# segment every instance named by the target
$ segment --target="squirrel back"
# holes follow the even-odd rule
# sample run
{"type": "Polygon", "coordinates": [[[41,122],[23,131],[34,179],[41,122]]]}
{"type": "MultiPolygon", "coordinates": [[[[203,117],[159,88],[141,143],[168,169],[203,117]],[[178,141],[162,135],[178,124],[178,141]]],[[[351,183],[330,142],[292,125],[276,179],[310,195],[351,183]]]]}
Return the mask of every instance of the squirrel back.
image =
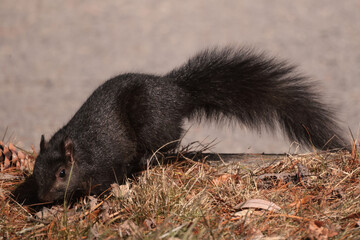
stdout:
{"type": "Polygon", "coordinates": [[[232,118],[250,128],[258,129],[264,125],[270,129],[279,124],[291,141],[297,141],[306,147],[314,146],[319,149],[335,149],[344,147],[344,141],[339,132],[340,130],[329,107],[319,101],[318,96],[308,79],[297,74],[292,66],[283,61],[279,61],[245,49],[224,48],[220,49],[216,48],[200,52],[183,65],[162,76],[133,73],[120,75],[107,81],[92,94],[69,122],[62,128],[47,143],[42,136],[40,147],[40,153],[36,160],[33,174],[38,188],[37,192],[39,200],[48,201],[62,199],[78,191],[98,193],[104,190],[113,182],[120,182],[138,170],[140,162],[159,149],[166,152],[176,147],[183,131],[182,124],[185,118],[207,118],[220,121],[224,118],[232,118]]]}

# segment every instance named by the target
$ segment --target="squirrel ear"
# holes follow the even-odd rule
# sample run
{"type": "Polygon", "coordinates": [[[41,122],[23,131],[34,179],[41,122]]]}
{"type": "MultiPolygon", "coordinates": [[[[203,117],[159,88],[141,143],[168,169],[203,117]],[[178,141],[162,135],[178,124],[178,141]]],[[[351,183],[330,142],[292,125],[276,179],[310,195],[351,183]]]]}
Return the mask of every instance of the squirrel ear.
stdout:
{"type": "Polygon", "coordinates": [[[44,135],[41,135],[40,148],[40,152],[43,152],[46,148],[46,144],[48,143],[46,143],[44,135]]]}
{"type": "Polygon", "coordinates": [[[67,159],[72,163],[74,159],[73,154],[74,150],[74,146],[72,140],[68,137],[67,136],[63,142],[63,148],[64,154],[66,158],[67,159]]]}

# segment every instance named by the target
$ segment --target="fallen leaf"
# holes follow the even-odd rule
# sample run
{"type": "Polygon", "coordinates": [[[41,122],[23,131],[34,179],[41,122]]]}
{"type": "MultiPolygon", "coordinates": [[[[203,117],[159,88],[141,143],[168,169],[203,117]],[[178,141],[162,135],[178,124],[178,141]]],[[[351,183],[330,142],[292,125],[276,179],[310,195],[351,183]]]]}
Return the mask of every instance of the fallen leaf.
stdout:
{"type": "Polygon", "coordinates": [[[248,235],[248,239],[253,240],[262,240],[264,236],[260,230],[258,229],[254,230],[256,229],[251,229],[248,235]]]}
{"type": "Polygon", "coordinates": [[[310,171],[307,167],[300,163],[297,164],[298,171],[301,177],[306,177],[311,175],[310,171]]]}
{"type": "Polygon", "coordinates": [[[4,167],[5,169],[9,167],[10,167],[10,161],[6,156],[4,162],[4,167]]]}
{"type": "Polygon", "coordinates": [[[14,152],[12,152],[12,158],[11,162],[13,165],[17,165],[16,164],[19,160],[19,159],[16,153],[14,152]]]}
{"type": "Polygon", "coordinates": [[[19,152],[18,150],[18,155],[19,159],[25,159],[26,157],[24,153],[20,150],[19,152]]]}
{"type": "Polygon", "coordinates": [[[87,198],[89,199],[90,211],[96,210],[94,209],[96,208],[98,203],[98,199],[92,196],[88,196],[87,198]]]}
{"type": "Polygon", "coordinates": [[[130,189],[130,185],[127,181],[127,183],[123,185],[120,185],[116,183],[111,184],[112,192],[115,197],[119,198],[123,197],[124,198],[128,197],[131,191],[130,189]]]}
{"type": "Polygon", "coordinates": [[[54,206],[51,208],[43,207],[42,210],[36,213],[35,216],[40,219],[44,220],[55,217],[60,211],[61,213],[63,209],[59,207],[55,206],[54,206]]]}
{"type": "Polygon", "coordinates": [[[12,155],[11,151],[8,149],[9,148],[5,146],[3,150],[3,153],[5,157],[6,158],[10,159],[12,155]]]}
{"type": "Polygon", "coordinates": [[[239,211],[234,214],[234,216],[240,217],[251,216],[253,214],[254,210],[252,209],[244,209],[246,210],[239,211]]]}
{"type": "Polygon", "coordinates": [[[99,226],[98,228],[98,223],[95,223],[95,225],[94,223],[90,229],[91,234],[97,239],[100,238],[101,235],[100,235],[98,230],[99,226]]]}
{"type": "Polygon", "coordinates": [[[124,238],[128,236],[131,236],[139,232],[139,228],[134,222],[130,220],[126,220],[125,222],[119,225],[118,230],[119,236],[122,238],[124,238]]]}
{"type": "Polygon", "coordinates": [[[101,212],[100,217],[101,217],[103,221],[108,221],[106,220],[110,219],[110,206],[108,202],[106,201],[102,204],[101,208],[101,212]]]}
{"type": "Polygon", "coordinates": [[[16,151],[16,147],[12,144],[14,143],[9,143],[8,147],[9,149],[10,150],[15,152],[16,151]]]}
{"type": "Polygon", "coordinates": [[[249,208],[262,209],[275,212],[280,210],[281,208],[274,203],[266,200],[258,199],[251,199],[241,203],[234,207],[235,210],[237,210],[249,208]]]}
{"type": "Polygon", "coordinates": [[[325,224],[319,221],[311,221],[309,222],[308,231],[308,235],[309,239],[314,240],[326,240],[330,237],[336,236],[338,233],[331,230],[323,226],[325,224]]]}
{"type": "Polygon", "coordinates": [[[213,180],[213,184],[216,186],[219,186],[225,183],[234,177],[234,175],[230,174],[224,174],[222,175],[217,178],[213,180]]]}
{"type": "Polygon", "coordinates": [[[145,229],[146,230],[148,231],[156,228],[156,224],[154,223],[153,219],[145,219],[143,223],[143,225],[145,229]]]}

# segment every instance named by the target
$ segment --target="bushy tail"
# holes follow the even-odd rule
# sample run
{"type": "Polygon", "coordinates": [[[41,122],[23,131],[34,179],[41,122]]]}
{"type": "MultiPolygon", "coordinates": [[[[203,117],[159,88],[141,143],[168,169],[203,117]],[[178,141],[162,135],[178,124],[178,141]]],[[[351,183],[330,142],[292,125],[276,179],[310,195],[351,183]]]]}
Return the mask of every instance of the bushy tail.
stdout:
{"type": "Polygon", "coordinates": [[[264,54],[257,54],[250,50],[229,48],[204,50],[192,58],[184,65],[168,73],[166,77],[171,78],[191,96],[191,108],[188,118],[203,116],[212,119],[220,119],[224,117],[234,118],[248,127],[259,129],[263,126],[273,130],[277,122],[288,136],[291,141],[296,141],[308,147],[314,146],[319,149],[335,149],[344,147],[344,141],[339,133],[340,130],[332,112],[327,105],[320,102],[316,93],[308,79],[295,73],[294,68],[285,62],[267,58],[264,54]]]}

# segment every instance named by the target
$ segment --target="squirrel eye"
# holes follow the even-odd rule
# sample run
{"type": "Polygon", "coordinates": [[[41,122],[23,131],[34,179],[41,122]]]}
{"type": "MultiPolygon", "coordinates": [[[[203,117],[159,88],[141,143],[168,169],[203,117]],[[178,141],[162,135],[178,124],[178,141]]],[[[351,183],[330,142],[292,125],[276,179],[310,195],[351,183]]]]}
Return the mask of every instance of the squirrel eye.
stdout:
{"type": "Polygon", "coordinates": [[[60,179],[61,178],[64,178],[66,174],[65,171],[65,169],[62,169],[59,174],[60,179]]]}

